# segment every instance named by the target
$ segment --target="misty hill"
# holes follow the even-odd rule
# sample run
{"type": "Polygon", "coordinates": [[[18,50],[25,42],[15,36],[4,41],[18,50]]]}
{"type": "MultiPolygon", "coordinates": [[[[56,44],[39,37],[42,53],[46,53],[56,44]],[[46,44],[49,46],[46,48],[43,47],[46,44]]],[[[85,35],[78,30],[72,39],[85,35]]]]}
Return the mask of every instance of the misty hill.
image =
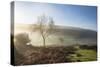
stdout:
{"type": "MultiPolygon", "coordinates": [[[[74,44],[78,42],[80,44],[89,44],[94,45],[95,44],[96,46],[97,42],[97,32],[92,30],[79,28],[75,27],[65,26],[61,26],[55,25],[53,33],[48,39],[47,37],[47,41],[46,44],[61,44],[59,38],[63,38],[64,42],[63,41],[63,45],[69,45],[74,44]]],[[[16,31],[21,32],[27,32],[30,33],[28,32],[32,31],[31,25],[32,26],[33,26],[34,28],[35,24],[17,24],[19,25],[15,25],[15,33],[16,31]]],[[[32,40],[33,44],[38,44],[38,45],[42,44],[42,39],[38,39],[41,37],[38,38],[34,33],[31,37],[32,38],[31,42],[32,40]],[[39,40],[41,41],[38,41],[39,40]]]]}
{"type": "Polygon", "coordinates": [[[92,30],[84,29],[75,27],[65,26],[56,26],[55,29],[55,31],[59,34],[67,35],[73,37],[81,38],[85,38],[96,39],[97,37],[97,32],[92,30]]]}
{"type": "MultiPolygon", "coordinates": [[[[55,25],[54,30],[54,32],[57,32],[57,34],[61,34],[66,35],[73,36],[81,38],[81,37],[84,38],[97,38],[97,31],[90,30],[88,29],[84,29],[76,27],[66,26],[61,26],[55,25]],[[79,37],[79,35],[80,35],[80,36],[79,37]]],[[[30,31],[31,30],[31,26],[35,26],[35,24],[19,24],[15,25],[15,28],[21,30],[19,29],[27,31],[28,29],[30,31]]]]}

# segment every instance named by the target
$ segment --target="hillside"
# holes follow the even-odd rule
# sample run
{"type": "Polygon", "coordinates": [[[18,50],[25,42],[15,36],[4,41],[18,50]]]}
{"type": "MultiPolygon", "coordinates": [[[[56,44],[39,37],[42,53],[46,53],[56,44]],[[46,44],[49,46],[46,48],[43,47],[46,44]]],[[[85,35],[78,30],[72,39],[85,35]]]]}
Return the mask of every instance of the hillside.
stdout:
{"type": "MultiPolygon", "coordinates": [[[[75,27],[65,26],[57,26],[57,24],[54,28],[53,34],[50,35],[47,39],[47,44],[59,44],[59,38],[63,38],[64,41],[63,44],[64,45],[68,44],[66,45],[72,45],[76,43],[83,44],[87,44],[96,45],[97,43],[97,32],[92,30],[84,29],[75,27]]],[[[15,28],[15,33],[16,31],[19,32],[27,32],[28,33],[32,31],[31,25],[32,27],[33,25],[33,28],[35,24],[32,25],[33,24],[18,24],[20,25],[16,25],[15,28]]],[[[34,43],[32,44],[39,44],[39,46],[42,42],[40,38],[41,37],[35,37],[39,35],[35,35],[34,31],[33,33],[30,37],[32,42],[33,40],[34,43]],[[41,41],[38,41],[39,40],[41,41]],[[36,42],[37,41],[39,42],[36,42]]]]}
{"type": "Polygon", "coordinates": [[[57,33],[65,35],[72,36],[79,38],[92,38],[96,39],[97,37],[97,32],[92,30],[79,28],[77,27],[63,26],[57,26],[56,25],[55,30],[57,33]]]}

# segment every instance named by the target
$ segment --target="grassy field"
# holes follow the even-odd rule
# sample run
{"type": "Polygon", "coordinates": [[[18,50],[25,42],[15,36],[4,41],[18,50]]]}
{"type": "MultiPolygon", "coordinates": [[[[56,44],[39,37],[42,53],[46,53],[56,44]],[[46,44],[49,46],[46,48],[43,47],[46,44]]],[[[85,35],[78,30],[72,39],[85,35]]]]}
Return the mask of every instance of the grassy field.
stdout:
{"type": "Polygon", "coordinates": [[[87,61],[93,61],[97,59],[96,51],[92,50],[84,49],[81,49],[77,50],[75,54],[71,54],[68,56],[65,57],[70,58],[68,59],[73,62],[80,61],[78,62],[87,61]]]}
{"type": "MultiPolygon", "coordinates": [[[[51,35],[47,38],[46,39],[46,44],[47,46],[51,45],[56,46],[63,46],[61,45],[66,46],[72,45],[78,43],[81,45],[84,44],[89,44],[87,45],[91,44],[95,44],[95,41],[91,39],[85,38],[77,38],[73,36],[64,35],[60,34],[62,35],[55,34],[54,36],[53,34],[51,35]],[[64,41],[59,40],[61,39],[64,41]]],[[[43,40],[41,36],[37,35],[32,34],[34,35],[30,36],[31,37],[32,45],[35,46],[43,46],[43,40]]]]}

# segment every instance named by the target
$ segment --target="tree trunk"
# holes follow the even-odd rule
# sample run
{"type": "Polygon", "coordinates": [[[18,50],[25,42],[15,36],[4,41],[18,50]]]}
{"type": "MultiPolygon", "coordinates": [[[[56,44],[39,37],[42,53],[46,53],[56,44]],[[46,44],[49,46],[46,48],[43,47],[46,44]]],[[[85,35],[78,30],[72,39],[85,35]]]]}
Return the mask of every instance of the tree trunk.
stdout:
{"type": "Polygon", "coordinates": [[[42,34],[43,42],[44,47],[46,47],[45,40],[45,38],[42,34]]]}

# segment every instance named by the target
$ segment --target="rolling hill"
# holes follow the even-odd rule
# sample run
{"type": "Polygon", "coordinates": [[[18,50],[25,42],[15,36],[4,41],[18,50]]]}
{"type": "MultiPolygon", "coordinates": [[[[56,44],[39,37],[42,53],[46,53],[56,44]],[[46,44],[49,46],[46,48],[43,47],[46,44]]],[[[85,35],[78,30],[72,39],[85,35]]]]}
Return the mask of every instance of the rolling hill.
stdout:
{"type": "MultiPolygon", "coordinates": [[[[70,45],[78,43],[80,44],[95,45],[97,44],[97,31],[90,30],[88,29],[84,29],[76,27],[65,26],[61,26],[55,25],[54,30],[52,35],[47,38],[47,44],[61,44],[59,40],[59,38],[63,38],[64,42],[63,40],[63,45],[70,45]]],[[[21,33],[26,32],[24,33],[29,33],[32,29],[31,28],[32,24],[17,24],[19,25],[15,25],[15,32],[18,31],[21,33]]],[[[33,43],[34,44],[38,44],[38,45],[42,44],[42,42],[40,38],[42,37],[36,37],[36,34],[35,36],[34,31],[33,33],[30,37],[32,38],[30,38],[33,43]]],[[[34,23],[33,26],[35,25],[34,23]]]]}

